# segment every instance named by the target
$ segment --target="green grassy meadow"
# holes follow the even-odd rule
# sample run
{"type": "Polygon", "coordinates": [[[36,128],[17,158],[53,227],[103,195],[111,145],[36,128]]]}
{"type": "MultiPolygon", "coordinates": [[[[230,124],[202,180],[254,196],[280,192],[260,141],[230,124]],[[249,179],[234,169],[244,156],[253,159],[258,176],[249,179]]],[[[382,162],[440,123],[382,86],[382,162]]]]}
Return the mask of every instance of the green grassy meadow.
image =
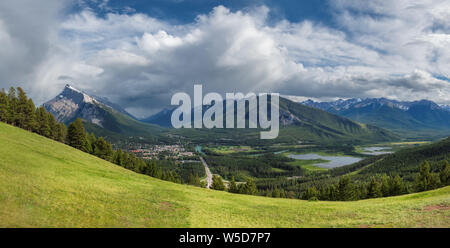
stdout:
{"type": "Polygon", "coordinates": [[[279,199],[226,193],[163,181],[135,173],[65,145],[8,125],[0,123],[0,227],[450,227],[450,187],[442,188],[437,190],[401,196],[350,202],[312,202],[290,199],[279,199]]]}
{"type": "Polygon", "coordinates": [[[325,171],[328,169],[315,166],[315,164],[330,162],[329,161],[329,160],[318,159],[310,160],[298,160],[300,159],[291,162],[288,162],[288,164],[296,166],[299,166],[310,171],[325,171]]]}

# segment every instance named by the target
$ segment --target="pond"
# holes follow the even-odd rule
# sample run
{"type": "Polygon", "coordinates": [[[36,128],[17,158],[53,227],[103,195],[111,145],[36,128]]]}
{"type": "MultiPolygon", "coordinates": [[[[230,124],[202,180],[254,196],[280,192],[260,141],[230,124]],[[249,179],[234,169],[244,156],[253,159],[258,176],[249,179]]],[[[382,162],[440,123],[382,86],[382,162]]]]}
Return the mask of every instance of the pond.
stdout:
{"type": "Polygon", "coordinates": [[[390,147],[363,147],[364,152],[362,152],[362,154],[371,155],[376,155],[389,154],[393,153],[390,147]]]}
{"type": "Polygon", "coordinates": [[[347,156],[335,156],[321,155],[314,153],[311,153],[307,154],[289,154],[288,157],[290,158],[302,160],[311,160],[320,159],[330,161],[328,162],[314,164],[314,167],[315,166],[328,169],[332,168],[339,167],[355,163],[361,160],[362,160],[362,158],[347,156]]]}

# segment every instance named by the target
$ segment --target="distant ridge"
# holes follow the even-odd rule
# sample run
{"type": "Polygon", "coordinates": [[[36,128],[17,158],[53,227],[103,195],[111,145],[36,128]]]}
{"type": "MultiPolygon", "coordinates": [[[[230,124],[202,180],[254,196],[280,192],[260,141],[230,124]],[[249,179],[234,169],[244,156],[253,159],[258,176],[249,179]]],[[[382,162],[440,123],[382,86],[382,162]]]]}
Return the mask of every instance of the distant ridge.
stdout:
{"type": "MultiPolygon", "coordinates": [[[[331,114],[325,111],[303,105],[284,98],[280,98],[280,136],[272,142],[304,142],[321,143],[345,141],[351,142],[371,142],[390,141],[398,139],[396,135],[386,130],[370,125],[365,125],[358,123],[346,118],[331,114]]],[[[214,140],[222,140],[226,142],[261,142],[258,135],[259,131],[248,129],[171,129],[171,133],[203,142],[214,140]]],[[[174,109],[163,109],[165,110],[140,121],[159,125],[165,127],[172,127],[171,122],[171,115],[174,109]]],[[[204,106],[204,110],[208,109],[204,106]]],[[[271,142],[267,140],[263,142],[271,142]]]]}
{"type": "Polygon", "coordinates": [[[368,99],[355,98],[346,100],[340,99],[336,101],[324,102],[318,102],[311,100],[300,102],[304,105],[324,110],[331,113],[363,123],[370,124],[395,131],[411,134],[424,135],[431,135],[446,136],[450,135],[450,112],[448,106],[440,105],[428,100],[412,101],[399,101],[382,98],[366,98],[368,99]]]}

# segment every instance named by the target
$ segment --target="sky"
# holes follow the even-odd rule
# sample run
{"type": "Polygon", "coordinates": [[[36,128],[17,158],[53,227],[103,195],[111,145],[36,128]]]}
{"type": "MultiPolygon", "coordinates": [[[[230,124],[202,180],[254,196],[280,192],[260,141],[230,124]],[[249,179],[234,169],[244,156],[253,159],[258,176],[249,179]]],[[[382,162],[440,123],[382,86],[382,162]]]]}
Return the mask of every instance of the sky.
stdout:
{"type": "Polygon", "coordinates": [[[145,1],[93,0],[6,0],[0,2],[0,88],[22,86],[37,103],[41,104],[57,95],[67,83],[92,94],[106,97],[138,117],[148,116],[170,105],[171,96],[178,91],[192,92],[194,84],[203,84],[203,92],[273,92],[321,100],[358,97],[382,97],[408,101],[426,99],[442,104],[450,104],[450,0],[401,0],[395,1],[375,0],[371,1],[341,0],[282,1],[260,0],[149,0],[145,1]]]}

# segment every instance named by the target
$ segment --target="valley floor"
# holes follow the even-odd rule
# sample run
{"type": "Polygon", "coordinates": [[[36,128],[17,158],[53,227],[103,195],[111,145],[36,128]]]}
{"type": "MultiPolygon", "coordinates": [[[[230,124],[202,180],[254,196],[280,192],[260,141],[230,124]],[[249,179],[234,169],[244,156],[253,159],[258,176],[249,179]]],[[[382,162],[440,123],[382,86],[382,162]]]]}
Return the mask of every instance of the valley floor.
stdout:
{"type": "Polygon", "coordinates": [[[437,190],[395,197],[372,199],[353,202],[312,202],[290,199],[279,199],[233,194],[166,182],[135,173],[59,143],[5,124],[0,123],[0,227],[450,227],[450,186],[437,190]]]}

